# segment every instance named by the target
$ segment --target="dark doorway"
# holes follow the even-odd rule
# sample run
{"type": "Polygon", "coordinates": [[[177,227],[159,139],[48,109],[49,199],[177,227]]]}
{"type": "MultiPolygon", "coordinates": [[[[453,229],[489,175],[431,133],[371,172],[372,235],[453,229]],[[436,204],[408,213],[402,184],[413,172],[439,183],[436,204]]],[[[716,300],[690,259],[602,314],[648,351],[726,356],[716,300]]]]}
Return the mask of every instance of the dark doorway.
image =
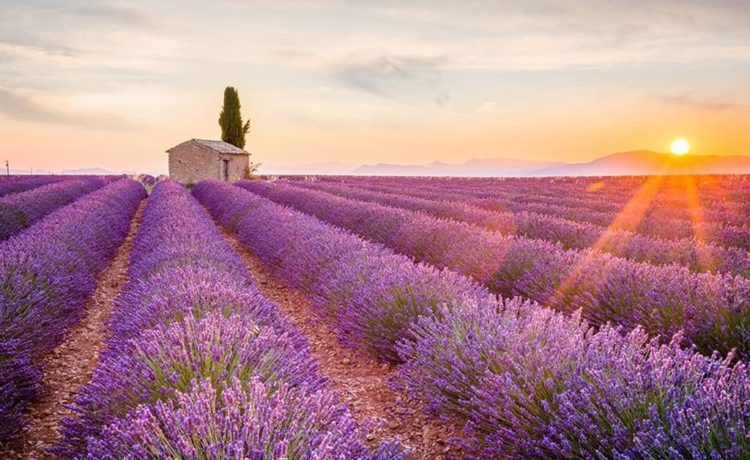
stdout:
{"type": "Polygon", "coordinates": [[[225,181],[229,181],[229,166],[230,160],[222,160],[222,170],[223,180],[225,181]]]}

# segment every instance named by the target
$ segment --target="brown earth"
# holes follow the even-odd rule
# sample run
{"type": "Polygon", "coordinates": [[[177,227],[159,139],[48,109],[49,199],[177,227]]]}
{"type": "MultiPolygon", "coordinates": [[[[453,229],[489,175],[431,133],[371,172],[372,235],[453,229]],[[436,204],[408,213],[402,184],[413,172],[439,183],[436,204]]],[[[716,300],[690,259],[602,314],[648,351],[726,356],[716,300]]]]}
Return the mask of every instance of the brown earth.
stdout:
{"type": "Polygon", "coordinates": [[[45,451],[60,440],[59,425],[62,419],[73,413],[64,406],[72,403],[77,391],[89,381],[97,364],[99,354],[103,347],[106,336],[105,324],[112,310],[112,302],[119,292],[126,280],[133,239],[140,225],[145,201],[140,204],[131,224],[128,236],[118,249],[111,263],[98,277],[97,288],[86,302],[84,316],[80,323],[69,332],[63,343],[50,353],[42,362],[43,378],[43,392],[40,398],[28,405],[24,414],[27,421],[18,439],[4,445],[0,444],[0,459],[31,459],[54,458],[45,451]]]}
{"type": "Polygon", "coordinates": [[[371,426],[367,440],[375,446],[382,440],[395,439],[412,452],[411,459],[426,459],[435,460],[460,457],[460,453],[450,441],[459,431],[458,427],[447,424],[426,415],[421,404],[402,392],[392,389],[389,384],[396,376],[397,371],[387,363],[380,362],[372,356],[341,345],[332,326],[321,320],[305,294],[299,290],[288,287],[280,277],[274,274],[250,251],[244,248],[229,231],[223,230],[225,236],[244,259],[262,294],[267,298],[277,303],[280,309],[309,340],[312,352],[320,364],[321,373],[329,379],[333,388],[348,405],[358,423],[363,427],[371,426]]]}

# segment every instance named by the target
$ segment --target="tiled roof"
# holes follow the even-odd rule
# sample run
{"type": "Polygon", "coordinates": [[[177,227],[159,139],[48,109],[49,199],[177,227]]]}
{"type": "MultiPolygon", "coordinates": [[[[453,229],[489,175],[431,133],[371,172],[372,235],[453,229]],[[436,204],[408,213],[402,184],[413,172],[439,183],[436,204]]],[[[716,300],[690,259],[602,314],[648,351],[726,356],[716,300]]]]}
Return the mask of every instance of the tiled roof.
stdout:
{"type": "MultiPolygon", "coordinates": [[[[226,142],[219,140],[193,139],[189,141],[184,142],[195,142],[211,149],[215,151],[220,153],[233,154],[242,154],[246,155],[250,154],[246,151],[226,142]]],[[[167,150],[170,151],[176,147],[167,150]]]]}

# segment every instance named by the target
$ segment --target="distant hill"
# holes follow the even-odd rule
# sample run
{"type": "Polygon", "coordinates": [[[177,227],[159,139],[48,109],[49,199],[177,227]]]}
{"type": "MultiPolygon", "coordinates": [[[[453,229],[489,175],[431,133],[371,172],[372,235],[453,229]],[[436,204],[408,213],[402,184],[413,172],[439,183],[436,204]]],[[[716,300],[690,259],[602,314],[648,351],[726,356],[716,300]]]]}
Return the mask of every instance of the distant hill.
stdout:
{"type": "Polygon", "coordinates": [[[750,156],[725,156],[689,154],[682,156],[646,150],[637,150],[610,154],[585,163],[568,164],[561,162],[554,163],[502,158],[469,160],[460,164],[452,164],[436,162],[428,165],[402,165],[388,164],[366,165],[355,169],[352,174],[365,175],[409,175],[432,176],[475,176],[480,177],[501,176],[596,176],[629,175],[686,174],[750,174],[750,156]]]}
{"type": "Polygon", "coordinates": [[[535,175],[552,176],[592,176],[627,175],[684,174],[750,174],[750,156],[726,156],[689,154],[681,156],[645,150],[636,150],[611,154],[586,163],[563,165],[539,170],[535,175]]]}
{"type": "Polygon", "coordinates": [[[535,175],[535,172],[543,169],[564,166],[563,162],[548,162],[503,158],[493,158],[489,159],[472,159],[459,164],[436,162],[426,165],[409,165],[387,164],[364,165],[354,169],[353,174],[360,175],[370,175],[409,176],[413,175],[428,176],[473,176],[482,177],[535,175]]]}

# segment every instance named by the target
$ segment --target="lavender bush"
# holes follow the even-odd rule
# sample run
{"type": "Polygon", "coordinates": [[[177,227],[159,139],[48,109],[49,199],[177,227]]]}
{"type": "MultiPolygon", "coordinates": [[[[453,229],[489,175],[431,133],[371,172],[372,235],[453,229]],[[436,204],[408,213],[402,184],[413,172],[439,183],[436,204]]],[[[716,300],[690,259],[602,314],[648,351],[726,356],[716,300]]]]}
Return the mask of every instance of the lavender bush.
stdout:
{"type": "Polygon", "coordinates": [[[88,457],[92,459],[138,459],[150,457],[164,458],[239,459],[259,460],[270,459],[359,459],[388,460],[402,457],[387,445],[373,454],[363,447],[351,415],[338,404],[329,392],[283,386],[273,392],[259,380],[255,378],[244,384],[234,379],[219,393],[209,381],[194,382],[188,392],[179,392],[174,399],[149,406],[140,406],[130,419],[118,421],[106,427],[101,438],[90,441],[88,457]]]}
{"type": "Polygon", "coordinates": [[[53,183],[65,179],[67,176],[58,176],[46,175],[44,176],[16,176],[4,177],[0,176],[0,197],[29,190],[41,186],[53,183]]]}
{"type": "Polygon", "coordinates": [[[40,382],[42,377],[40,369],[32,363],[29,354],[26,350],[20,348],[20,340],[6,340],[0,342],[0,442],[10,439],[18,432],[24,421],[21,415],[28,401],[35,399],[41,394],[40,382]]]}
{"type": "Polygon", "coordinates": [[[104,187],[53,213],[21,234],[0,244],[0,322],[3,326],[0,330],[0,388],[4,396],[0,401],[0,424],[6,437],[15,432],[22,426],[20,415],[27,402],[38,394],[40,374],[36,366],[39,359],[62,341],[65,332],[81,319],[85,298],[95,289],[95,276],[104,268],[126,236],[130,222],[138,204],[145,194],[142,186],[132,180],[121,180],[104,187]]]}
{"type": "Polygon", "coordinates": [[[82,442],[98,438],[103,427],[133,413],[137,407],[175,398],[176,392],[186,392],[192,383],[206,379],[220,392],[224,383],[234,378],[244,383],[256,376],[273,390],[282,382],[296,386],[304,384],[318,390],[323,384],[317,373],[317,364],[311,358],[306,346],[301,347],[289,337],[295,333],[279,334],[269,327],[259,327],[249,316],[235,315],[227,316],[219,309],[199,319],[189,316],[166,327],[157,327],[145,330],[133,339],[103,353],[92,380],[77,398],[75,409],[80,418],[66,422],[64,432],[70,441],[82,442]]]}
{"type": "Polygon", "coordinates": [[[733,247],[725,247],[698,241],[692,238],[670,240],[645,236],[623,229],[612,229],[589,223],[576,222],[562,218],[527,211],[511,212],[497,212],[460,202],[432,200],[405,195],[412,188],[405,185],[383,192],[326,182],[288,181],[292,185],[332,193],[343,197],[427,213],[435,217],[452,219],[470,223],[504,234],[561,243],[565,248],[585,249],[595,246],[598,250],[629,259],[663,265],[676,263],[687,267],[694,271],[712,271],[750,276],[750,254],[744,249],[733,247]]]}
{"type": "MultiPolygon", "coordinates": [[[[441,192],[452,199],[461,197],[464,202],[471,199],[494,201],[495,205],[508,207],[553,204],[571,210],[577,209],[586,210],[595,214],[618,214],[630,203],[646,220],[668,222],[684,222],[683,228],[695,220],[696,212],[700,212],[700,220],[705,223],[739,225],[750,224],[750,218],[746,215],[747,207],[742,205],[750,198],[750,182],[744,176],[699,176],[586,177],[566,178],[439,178],[342,176],[336,177],[316,177],[316,182],[339,183],[372,189],[395,191],[404,189],[404,185],[419,195],[430,194],[439,199],[441,192]]],[[[635,227],[638,223],[623,221],[622,225],[635,227]]],[[[608,225],[612,220],[603,224],[608,225]]]]}
{"type": "Polygon", "coordinates": [[[5,240],[23,230],[56,209],[68,204],[84,195],[100,188],[106,184],[106,180],[99,178],[88,178],[77,180],[67,180],[41,186],[28,191],[11,195],[0,200],[0,241],[5,240]]]}
{"type": "MultiPolygon", "coordinates": [[[[730,208],[709,220],[705,218],[713,213],[701,204],[703,193],[697,199],[698,205],[684,202],[685,195],[689,194],[683,182],[677,190],[669,187],[665,192],[659,189],[661,178],[640,178],[620,190],[616,184],[624,178],[592,178],[587,181],[576,178],[573,184],[562,178],[532,178],[479,181],[475,179],[405,178],[347,178],[345,182],[380,192],[402,192],[408,189],[409,195],[432,200],[458,202],[493,211],[518,213],[525,212],[558,217],[584,224],[591,224],[611,230],[624,230],[660,238],[688,240],[700,245],[706,242],[718,245],[750,249],[750,224],[747,220],[748,209],[741,204],[748,202],[747,181],[740,189],[745,189],[745,194],[732,203],[726,196],[732,194],[733,176],[721,176],[722,186],[714,187],[716,194],[709,204],[713,206],[730,203],[730,208]],[[636,199],[630,213],[623,214],[623,209],[640,189],[646,190],[646,199],[641,203],[636,199]],[[588,191],[587,186],[606,183],[603,193],[598,196],[588,191]],[[680,207],[689,213],[676,218],[663,212],[680,207]],[[679,206],[674,203],[675,196],[683,198],[679,206]],[[667,197],[666,203],[659,204],[661,197],[667,197]],[[584,187],[575,187],[576,183],[583,183],[584,187]]],[[[688,178],[688,181],[700,182],[700,177],[688,178]]]]}
{"type": "Polygon", "coordinates": [[[397,447],[387,444],[373,453],[363,445],[363,431],[356,429],[347,410],[338,402],[318,372],[305,338],[279,314],[277,306],[259,295],[241,258],[221,235],[208,214],[181,185],[168,181],[156,185],[145,208],[143,223],[133,243],[129,279],[115,303],[115,310],[108,324],[111,335],[90,383],[83,388],[73,404],[75,416],[63,421],[63,441],[54,451],[72,458],[141,458],[145,456],[183,456],[187,458],[279,458],[327,458],[334,453],[342,458],[402,458],[397,447]]]}
{"type": "Polygon", "coordinates": [[[750,453],[750,375],[744,363],[733,365],[731,355],[724,360],[698,354],[679,346],[679,335],[669,344],[661,345],[636,329],[625,335],[610,327],[603,327],[595,334],[575,317],[570,318],[527,304],[512,301],[493,309],[472,305],[446,312],[443,319],[423,318],[414,330],[418,341],[403,343],[401,351],[406,363],[401,369],[408,387],[419,391],[433,411],[460,416],[468,420],[465,430],[469,448],[483,458],[740,458],[750,453]]]}
{"type": "MultiPolygon", "coordinates": [[[[465,421],[465,446],[471,458],[742,458],[750,454],[750,372],[730,354],[725,359],[705,356],[682,346],[679,333],[663,344],[637,327],[625,333],[606,324],[594,331],[578,314],[568,315],[519,298],[508,300],[494,298],[478,287],[441,300],[441,290],[422,308],[417,303],[404,311],[402,303],[380,304],[379,293],[395,286],[404,293],[422,286],[440,286],[442,272],[397,264],[406,259],[369,242],[358,241],[346,232],[242,190],[213,180],[197,184],[193,192],[219,220],[238,232],[240,240],[271,265],[316,296],[318,303],[352,320],[338,322],[341,329],[381,328],[393,333],[404,389],[424,400],[429,410],[440,416],[465,421]],[[348,260],[365,260],[345,283],[327,280],[326,267],[338,266],[341,271],[348,271],[348,260]],[[372,281],[395,269],[402,274],[399,280],[387,285],[372,281]],[[401,328],[393,328],[387,308],[396,309],[401,328]],[[356,292],[361,306],[350,309],[349,291],[356,292]],[[353,288],[358,284],[369,286],[368,296],[353,288]],[[314,255],[302,256],[300,239],[314,255]],[[411,269],[424,279],[420,280],[402,275],[411,269]],[[368,307],[379,313],[368,317],[368,307]],[[360,314],[369,319],[357,321],[360,314]]],[[[375,352],[368,335],[361,333],[356,336],[375,352]]],[[[470,287],[471,283],[457,276],[454,282],[470,287]]],[[[379,357],[392,359],[388,348],[379,357]]]]}
{"type": "Polygon", "coordinates": [[[436,314],[441,303],[459,302],[466,298],[485,298],[490,295],[485,289],[455,273],[437,270],[425,265],[415,265],[406,257],[394,254],[382,246],[364,241],[346,232],[338,230],[313,218],[278,206],[269,201],[226,184],[207,181],[198,184],[193,190],[194,195],[223,223],[236,230],[240,241],[247,245],[262,259],[281,272],[291,283],[310,292],[317,306],[339,324],[339,330],[347,343],[363,345],[385,359],[397,362],[396,343],[410,335],[410,326],[419,316],[436,314]]]}
{"type": "Polygon", "coordinates": [[[650,334],[660,335],[668,341],[677,330],[684,330],[685,340],[709,354],[715,350],[725,353],[736,347],[741,357],[750,352],[750,279],[724,274],[692,273],[687,268],[676,266],[657,266],[634,262],[593,251],[564,250],[560,245],[538,240],[500,235],[466,223],[434,218],[425,214],[371,203],[346,199],[326,193],[275,183],[244,181],[239,186],[314,215],[322,219],[384,244],[401,253],[440,268],[449,268],[483,283],[494,292],[509,297],[520,295],[569,312],[582,308],[584,317],[597,326],[610,322],[630,328],[641,325],[650,334]]]}

